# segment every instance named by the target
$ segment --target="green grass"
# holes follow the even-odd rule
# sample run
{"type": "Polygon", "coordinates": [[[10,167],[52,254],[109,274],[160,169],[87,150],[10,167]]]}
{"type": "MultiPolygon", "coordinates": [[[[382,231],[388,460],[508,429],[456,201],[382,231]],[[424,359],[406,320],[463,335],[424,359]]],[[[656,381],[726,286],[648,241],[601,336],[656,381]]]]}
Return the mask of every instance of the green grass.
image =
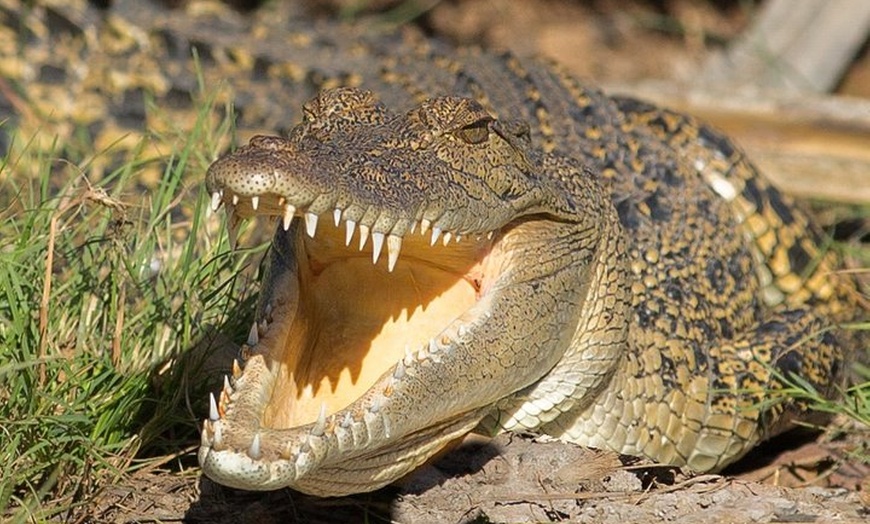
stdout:
{"type": "Polygon", "coordinates": [[[148,462],[147,456],[175,453],[197,439],[197,417],[188,406],[200,404],[207,384],[200,384],[202,397],[188,398],[183,384],[205,382],[187,379],[196,372],[196,364],[175,365],[214,324],[232,332],[244,330],[230,312],[250,309],[251,286],[250,250],[230,255],[218,218],[206,218],[207,197],[200,188],[205,169],[232,132],[228,119],[214,129],[210,124],[211,104],[205,102],[192,132],[172,137],[146,137],[125,161],[95,182],[88,179],[90,168],[101,155],[112,156],[111,150],[88,156],[87,149],[53,143],[46,147],[19,135],[0,165],[0,448],[0,520],[18,522],[61,517],[78,505],[86,504],[95,491],[148,462]],[[147,157],[145,141],[178,144],[166,157],[147,157]],[[142,187],[140,176],[145,169],[162,169],[162,177],[150,191],[142,187]]]}

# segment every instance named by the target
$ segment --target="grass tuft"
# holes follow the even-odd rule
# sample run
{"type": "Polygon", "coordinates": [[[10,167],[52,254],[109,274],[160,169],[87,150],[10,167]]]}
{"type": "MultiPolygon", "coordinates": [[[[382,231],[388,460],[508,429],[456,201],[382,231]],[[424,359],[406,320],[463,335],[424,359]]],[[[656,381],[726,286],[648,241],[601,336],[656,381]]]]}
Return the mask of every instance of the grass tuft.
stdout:
{"type": "Polygon", "coordinates": [[[199,188],[206,167],[232,135],[231,110],[219,126],[213,126],[213,105],[206,100],[191,129],[172,137],[145,136],[125,160],[94,182],[88,170],[101,155],[113,156],[112,150],[89,156],[62,146],[57,139],[46,148],[7,129],[13,143],[0,163],[0,385],[0,518],[14,522],[41,521],[66,515],[77,506],[86,504],[98,489],[144,463],[135,457],[177,451],[178,441],[190,442],[197,432],[193,407],[180,383],[197,383],[176,368],[177,358],[198,343],[206,325],[234,325],[229,313],[250,302],[253,289],[248,257],[257,249],[231,255],[215,218],[205,221],[208,199],[199,188]],[[152,191],[141,185],[142,172],[162,165],[162,175],[152,191]],[[166,156],[147,156],[153,142],[176,145],[166,156]]]}

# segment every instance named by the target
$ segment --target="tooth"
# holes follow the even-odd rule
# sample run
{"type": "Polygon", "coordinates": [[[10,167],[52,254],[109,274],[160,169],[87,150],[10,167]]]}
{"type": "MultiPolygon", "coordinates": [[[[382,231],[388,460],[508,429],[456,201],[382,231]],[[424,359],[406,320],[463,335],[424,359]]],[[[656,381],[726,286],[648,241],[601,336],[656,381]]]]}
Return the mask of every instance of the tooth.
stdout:
{"type": "Polygon", "coordinates": [[[224,381],[223,385],[222,394],[225,392],[228,396],[235,392],[234,391],[234,390],[231,384],[230,385],[230,380],[228,376],[224,374],[224,381]]]}
{"type": "Polygon", "coordinates": [[[437,226],[433,227],[432,232],[430,243],[431,246],[434,246],[438,239],[441,234],[441,229],[437,226]]]}
{"type": "Polygon", "coordinates": [[[348,428],[352,425],[353,421],[353,419],[350,413],[351,412],[346,412],[345,415],[339,425],[343,428],[348,428]]]}
{"type": "Polygon", "coordinates": [[[293,206],[288,204],[284,206],[283,223],[283,227],[285,231],[289,230],[291,224],[296,212],[296,208],[293,206]]]}
{"type": "Polygon", "coordinates": [[[220,416],[215,398],[213,393],[209,393],[209,419],[212,421],[216,421],[220,420],[220,416]]]}
{"type": "Polygon", "coordinates": [[[253,323],[249,332],[247,343],[251,348],[257,345],[259,341],[259,335],[256,322],[253,323]]]}
{"type": "Polygon", "coordinates": [[[388,271],[392,272],[398,260],[402,244],[402,237],[395,235],[390,235],[387,237],[388,259],[388,271]]]}
{"type": "Polygon", "coordinates": [[[234,358],[233,360],[232,369],[233,380],[240,378],[242,374],[242,370],[239,364],[237,359],[234,358]]]}
{"type": "Polygon", "coordinates": [[[382,404],[381,398],[383,398],[379,395],[373,399],[373,400],[371,404],[368,409],[369,412],[374,414],[379,412],[381,408],[381,402],[382,404]]]}
{"type": "Polygon", "coordinates": [[[450,232],[449,231],[443,234],[443,245],[446,246],[448,245],[452,236],[450,232]]]}
{"type": "Polygon", "coordinates": [[[352,220],[347,220],[346,223],[347,230],[346,233],[346,246],[349,246],[353,236],[356,227],[356,223],[352,220]]]}
{"type": "Polygon", "coordinates": [[[374,264],[376,264],[378,260],[383,246],[384,240],[384,233],[378,232],[372,232],[373,249],[373,253],[372,258],[374,264]]]}
{"type": "Polygon", "coordinates": [[[239,200],[239,196],[237,194],[233,194],[232,199],[232,203],[234,206],[238,204],[239,200]]]}
{"type": "Polygon", "coordinates": [[[420,229],[421,235],[425,234],[431,226],[431,222],[427,219],[423,218],[422,220],[421,218],[421,227],[420,229]]]}
{"type": "Polygon", "coordinates": [[[403,360],[405,366],[410,366],[413,362],[415,358],[415,356],[411,349],[409,345],[406,345],[404,349],[405,349],[405,356],[403,360]]]}
{"type": "Polygon", "coordinates": [[[313,238],[315,236],[317,225],[318,220],[318,216],[310,212],[305,213],[306,231],[309,236],[313,238]]]}
{"type": "Polygon", "coordinates": [[[340,226],[341,217],[341,213],[342,213],[341,209],[335,207],[334,212],[334,222],[336,227],[340,226]]]}
{"type": "Polygon", "coordinates": [[[461,324],[457,329],[457,333],[459,338],[464,338],[467,333],[468,329],[465,324],[461,324]]]}
{"type": "Polygon", "coordinates": [[[417,221],[415,220],[411,222],[410,232],[412,235],[415,231],[417,226],[417,221]]]}
{"type": "Polygon", "coordinates": [[[359,224],[360,237],[359,248],[361,251],[364,247],[367,241],[369,233],[369,227],[363,224],[359,224]]]}
{"type": "Polygon", "coordinates": [[[456,234],[455,239],[454,237],[454,242],[459,243],[461,241],[462,235],[460,234],[456,234]]]}
{"type": "Polygon", "coordinates": [[[222,417],[221,418],[225,417],[225,412],[226,406],[231,402],[230,395],[233,391],[225,389],[221,391],[217,406],[218,410],[218,414],[222,417]]]}
{"type": "Polygon", "coordinates": [[[251,199],[251,203],[253,210],[257,210],[259,203],[259,196],[253,196],[251,199]]]}
{"type": "Polygon", "coordinates": [[[248,451],[249,457],[255,460],[259,459],[261,454],[261,443],[259,430],[254,436],[250,447],[248,451]]]}
{"type": "Polygon", "coordinates": [[[326,426],[326,419],[327,407],[324,401],[321,405],[320,410],[317,421],[310,431],[311,435],[318,437],[322,436],[324,434],[326,426]]]}
{"type": "Polygon", "coordinates": [[[217,211],[221,205],[222,199],[222,192],[216,190],[211,197],[211,207],[212,211],[217,211]]]}
{"type": "Polygon", "coordinates": [[[406,371],[404,360],[400,359],[397,363],[394,371],[392,375],[394,379],[398,380],[402,379],[405,375],[406,371]]]}
{"type": "Polygon", "coordinates": [[[491,231],[487,233],[487,240],[491,240],[493,238],[494,232],[495,231],[491,231]]]}
{"type": "Polygon", "coordinates": [[[428,351],[430,354],[434,354],[438,352],[440,348],[434,338],[431,338],[428,343],[428,351]]]}

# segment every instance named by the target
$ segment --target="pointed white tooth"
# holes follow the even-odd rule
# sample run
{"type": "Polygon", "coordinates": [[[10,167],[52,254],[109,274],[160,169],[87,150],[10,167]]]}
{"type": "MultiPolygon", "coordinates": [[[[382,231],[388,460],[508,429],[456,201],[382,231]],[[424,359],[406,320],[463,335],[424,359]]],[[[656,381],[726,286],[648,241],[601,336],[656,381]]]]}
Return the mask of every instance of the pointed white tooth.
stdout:
{"type": "Polygon", "coordinates": [[[346,412],[345,415],[340,423],[340,426],[345,429],[350,427],[353,423],[353,419],[350,413],[351,412],[346,412]]]}
{"type": "Polygon", "coordinates": [[[333,213],[335,226],[338,227],[340,224],[342,211],[338,208],[335,208],[333,213]]]}
{"type": "Polygon", "coordinates": [[[288,204],[284,206],[283,223],[283,227],[285,231],[289,230],[291,224],[296,212],[296,208],[293,206],[288,204]]]}
{"type": "Polygon", "coordinates": [[[249,332],[247,343],[249,346],[253,347],[257,345],[259,341],[259,335],[256,322],[253,323],[249,332]]]}
{"type": "Polygon", "coordinates": [[[224,376],[224,380],[222,393],[226,392],[227,395],[231,395],[234,391],[230,383],[230,381],[229,376],[225,375],[224,376]]]}
{"type": "Polygon", "coordinates": [[[415,231],[417,227],[417,221],[415,220],[411,222],[410,232],[412,235],[415,231]]]}
{"type": "Polygon", "coordinates": [[[406,366],[410,366],[413,362],[415,358],[415,356],[411,349],[409,345],[406,345],[404,349],[405,349],[405,355],[403,360],[405,365],[406,366]]]}
{"type": "Polygon", "coordinates": [[[373,253],[372,258],[374,264],[376,264],[379,258],[384,242],[384,233],[378,232],[372,232],[373,249],[373,253]]]}
{"type": "Polygon", "coordinates": [[[421,224],[420,231],[421,235],[425,234],[431,226],[431,222],[427,219],[423,218],[422,220],[421,218],[421,224]]]}
{"type": "Polygon", "coordinates": [[[239,196],[237,194],[233,194],[232,199],[232,203],[234,206],[238,204],[239,200],[239,196]]]}
{"type": "Polygon", "coordinates": [[[215,191],[211,196],[211,207],[212,211],[217,211],[221,205],[222,199],[222,191],[215,191]]]}
{"type": "Polygon", "coordinates": [[[457,333],[459,338],[464,338],[468,331],[468,329],[465,324],[461,324],[457,329],[457,333]]]}
{"type": "Polygon", "coordinates": [[[257,211],[259,204],[259,196],[253,196],[251,199],[251,203],[253,210],[257,211]]]}
{"type": "Polygon", "coordinates": [[[436,226],[432,228],[432,233],[430,243],[431,246],[434,246],[441,234],[441,229],[436,226]]]}
{"type": "Polygon", "coordinates": [[[305,213],[306,231],[309,236],[313,238],[315,236],[317,225],[318,220],[318,216],[310,212],[305,213]]]}
{"type": "Polygon", "coordinates": [[[215,398],[213,393],[209,393],[209,419],[212,421],[216,421],[220,420],[220,416],[215,398]]]}
{"type": "Polygon", "coordinates": [[[369,412],[374,414],[379,412],[381,408],[382,402],[382,397],[378,394],[373,400],[371,404],[368,409],[369,412]]]}
{"type": "Polygon", "coordinates": [[[487,233],[487,239],[490,240],[493,238],[494,232],[495,231],[491,231],[487,233]]]}
{"type": "Polygon", "coordinates": [[[242,370],[240,364],[239,366],[238,360],[234,358],[233,360],[232,367],[232,371],[233,379],[236,380],[240,378],[242,374],[242,370]]]}
{"type": "Polygon", "coordinates": [[[394,379],[398,380],[402,379],[405,375],[406,370],[405,366],[404,359],[400,359],[397,363],[394,371],[392,375],[394,379]]]}
{"type": "Polygon", "coordinates": [[[388,259],[388,271],[392,272],[398,260],[402,244],[402,237],[395,235],[390,235],[387,237],[388,259]]]}
{"type": "Polygon", "coordinates": [[[250,447],[248,451],[249,457],[255,460],[259,459],[261,455],[261,442],[259,430],[254,436],[250,447]]]}
{"type": "Polygon", "coordinates": [[[456,234],[454,240],[454,242],[458,243],[461,241],[462,235],[460,234],[456,234]]]}
{"type": "Polygon", "coordinates": [[[311,430],[311,434],[318,437],[322,436],[324,434],[326,426],[326,419],[327,407],[325,402],[321,404],[320,410],[317,421],[311,430]]]}
{"type": "Polygon", "coordinates": [[[346,237],[345,241],[347,247],[350,245],[354,232],[356,228],[356,223],[352,220],[346,220],[346,226],[347,230],[346,233],[346,237]]]}
{"type": "Polygon", "coordinates": [[[359,249],[362,250],[367,242],[369,233],[369,227],[363,224],[360,224],[359,227],[360,234],[359,249]]]}
{"type": "Polygon", "coordinates": [[[449,244],[451,237],[452,239],[452,235],[449,231],[443,234],[443,245],[446,246],[449,244]]]}

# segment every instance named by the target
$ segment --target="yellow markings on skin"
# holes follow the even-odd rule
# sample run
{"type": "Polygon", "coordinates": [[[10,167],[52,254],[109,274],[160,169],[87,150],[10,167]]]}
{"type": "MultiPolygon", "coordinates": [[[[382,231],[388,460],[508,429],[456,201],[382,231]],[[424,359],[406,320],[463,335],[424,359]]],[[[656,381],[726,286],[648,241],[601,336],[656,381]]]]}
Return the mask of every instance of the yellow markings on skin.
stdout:
{"type": "Polygon", "coordinates": [[[585,128],[584,133],[585,137],[589,140],[598,141],[604,136],[600,128],[596,126],[592,126],[585,128]]]}
{"type": "Polygon", "coordinates": [[[536,110],[536,117],[538,120],[538,128],[542,135],[543,140],[542,149],[547,153],[552,152],[556,146],[554,139],[554,131],[550,122],[550,114],[544,107],[540,106],[536,110]]]}

